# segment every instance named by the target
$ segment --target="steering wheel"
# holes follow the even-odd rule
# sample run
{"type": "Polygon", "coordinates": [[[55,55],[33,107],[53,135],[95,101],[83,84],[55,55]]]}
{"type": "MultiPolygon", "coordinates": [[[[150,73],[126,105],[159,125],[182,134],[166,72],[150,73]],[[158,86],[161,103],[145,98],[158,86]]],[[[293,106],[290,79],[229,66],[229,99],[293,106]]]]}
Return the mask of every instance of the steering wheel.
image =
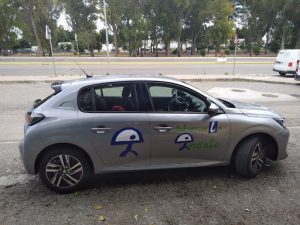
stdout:
{"type": "Polygon", "coordinates": [[[169,101],[168,106],[168,111],[188,111],[189,109],[189,104],[183,97],[178,95],[178,91],[177,89],[173,89],[172,91],[172,95],[173,95],[171,100],[169,101]]]}

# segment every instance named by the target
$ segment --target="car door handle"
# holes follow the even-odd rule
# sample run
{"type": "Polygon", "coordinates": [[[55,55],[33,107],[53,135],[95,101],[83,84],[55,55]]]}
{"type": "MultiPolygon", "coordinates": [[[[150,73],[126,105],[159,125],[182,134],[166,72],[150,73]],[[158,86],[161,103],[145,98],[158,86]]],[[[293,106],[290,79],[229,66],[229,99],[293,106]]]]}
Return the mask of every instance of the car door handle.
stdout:
{"type": "Polygon", "coordinates": [[[171,131],[169,130],[173,129],[173,127],[167,126],[157,126],[153,128],[159,132],[162,132],[160,133],[171,131]]]}
{"type": "Polygon", "coordinates": [[[111,128],[101,127],[97,127],[95,128],[91,128],[92,133],[93,132],[96,132],[98,134],[102,134],[107,132],[105,131],[111,130],[111,128]]]}

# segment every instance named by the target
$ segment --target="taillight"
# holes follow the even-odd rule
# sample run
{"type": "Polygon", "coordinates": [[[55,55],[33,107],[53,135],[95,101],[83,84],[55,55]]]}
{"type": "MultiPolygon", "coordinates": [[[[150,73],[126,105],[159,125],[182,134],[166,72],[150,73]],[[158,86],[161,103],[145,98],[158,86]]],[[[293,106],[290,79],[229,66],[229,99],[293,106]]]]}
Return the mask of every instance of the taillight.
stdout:
{"type": "Polygon", "coordinates": [[[288,67],[292,67],[293,63],[291,62],[289,62],[288,65],[288,67]]]}
{"type": "Polygon", "coordinates": [[[31,112],[27,112],[25,118],[26,122],[28,126],[32,126],[32,125],[36,124],[45,118],[45,116],[41,114],[34,114],[31,112]]]}

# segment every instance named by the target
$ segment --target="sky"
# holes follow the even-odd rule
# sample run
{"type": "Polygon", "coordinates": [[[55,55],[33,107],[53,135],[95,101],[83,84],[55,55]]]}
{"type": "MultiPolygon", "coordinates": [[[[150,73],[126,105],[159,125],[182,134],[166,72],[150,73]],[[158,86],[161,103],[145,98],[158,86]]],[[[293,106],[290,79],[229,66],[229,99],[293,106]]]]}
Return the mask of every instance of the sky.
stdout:
{"type": "MultiPolygon", "coordinates": [[[[64,27],[65,30],[67,30],[71,31],[72,29],[68,24],[66,18],[66,14],[64,13],[62,13],[59,18],[57,22],[57,26],[61,26],[60,25],[64,27]]],[[[99,19],[98,19],[96,24],[97,28],[98,29],[96,29],[98,33],[99,31],[100,30],[104,28],[104,23],[99,19]]]]}

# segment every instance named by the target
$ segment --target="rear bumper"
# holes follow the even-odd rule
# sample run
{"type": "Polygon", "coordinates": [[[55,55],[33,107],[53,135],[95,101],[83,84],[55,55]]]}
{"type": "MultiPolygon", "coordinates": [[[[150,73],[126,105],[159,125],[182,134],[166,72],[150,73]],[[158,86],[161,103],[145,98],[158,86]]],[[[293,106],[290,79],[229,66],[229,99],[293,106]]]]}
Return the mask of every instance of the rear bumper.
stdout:
{"type": "Polygon", "coordinates": [[[28,162],[29,161],[25,159],[25,155],[24,152],[26,151],[25,147],[25,143],[24,139],[20,141],[19,146],[20,157],[24,166],[25,169],[28,174],[32,174],[32,175],[36,174],[35,171],[34,167],[32,163],[28,162]]]}
{"type": "Polygon", "coordinates": [[[273,71],[278,72],[290,74],[294,74],[296,72],[293,70],[281,70],[273,68],[273,71]]]}

